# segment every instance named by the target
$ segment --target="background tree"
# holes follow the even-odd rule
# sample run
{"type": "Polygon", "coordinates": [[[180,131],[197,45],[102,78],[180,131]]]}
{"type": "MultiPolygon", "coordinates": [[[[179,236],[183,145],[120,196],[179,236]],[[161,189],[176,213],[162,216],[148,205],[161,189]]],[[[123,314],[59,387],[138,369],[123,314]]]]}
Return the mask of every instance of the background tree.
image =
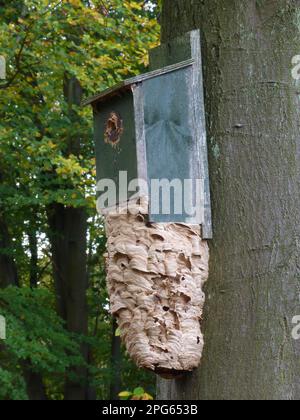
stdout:
{"type": "MultiPolygon", "coordinates": [[[[4,289],[0,293],[0,314],[6,316],[8,323],[8,339],[1,347],[0,357],[1,379],[0,399],[32,398],[70,399],[108,398],[115,367],[111,359],[112,325],[105,288],[104,258],[105,240],[102,220],[95,213],[95,167],[91,109],[79,107],[81,98],[108,87],[122,79],[145,70],[147,64],[147,49],[157,44],[159,31],[156,2],[141,1],[101,0],[86,1],[80,0],[57,1],[47,0],[13,0],[0,3],[0,54],[5,56],[7,61],[7,81],[0,81],[0,283],[4,289]],[[38,377],[40,388],[36,393],[38,377]]],[[[153,392],[151,377],[135,369],[122,351],[120,363],[120,390],[142,385],[153,392]]]]}
{"type": "Polygon", "coordinates": [[[214,221],[214,238],[210,245],[210,276],[206,290],[207,299],[204,323],[205,349],[201,367],[198,372],[172,383],[160,382],[160,397],[170,399],[269,399],[298,400],[300,396],[300,346],[291,336],[293,316],[299,313],[299,236],[300,232],[299,145],[299,118],[300,114],[299,85],[291,76],[291,58],[299,52],[300,31],[299,16],[300,9],[299,2],[294,0],[250,0],[246,2],[222,0],[164,0],[162,18],[162,39],[165,43],[178,35],[195,28],[201,28],[202,39],[211,184],[214,221]]]}

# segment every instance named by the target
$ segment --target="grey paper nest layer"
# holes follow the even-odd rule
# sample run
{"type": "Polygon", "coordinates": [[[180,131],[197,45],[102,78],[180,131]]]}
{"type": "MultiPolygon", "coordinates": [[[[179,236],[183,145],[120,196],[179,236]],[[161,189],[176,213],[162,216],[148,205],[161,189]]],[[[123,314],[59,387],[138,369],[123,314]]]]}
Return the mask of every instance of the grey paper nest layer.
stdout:
{"type": "Polygon", "coordinates": [[[167,377],[190,371],[198,367],[201,359],[204,342],[200,327],[200,323],[205,297],[202,288],[208,277],[209,250],[207,242],[200,239],[200,226],[179,224],[149,224],[147,215],[142,208],[135,208],[133,214],[126,211],[121,214],[111,213],[106,216],[106,228],[108,239],[107,270],[107,280],[112,314],[117,317],[122,337],[128,352],[137,365],[167,377]]]}

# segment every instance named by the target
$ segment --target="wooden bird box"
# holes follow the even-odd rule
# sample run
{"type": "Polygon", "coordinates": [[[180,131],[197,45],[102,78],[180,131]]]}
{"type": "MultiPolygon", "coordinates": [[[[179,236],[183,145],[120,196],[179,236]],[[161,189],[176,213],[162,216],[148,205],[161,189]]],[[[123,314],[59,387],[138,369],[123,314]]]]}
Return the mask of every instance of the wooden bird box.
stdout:
{"type": "MultiPolygon", "coordinates": [[[[150,222],[202,224],[202,237],[208,240],[212,235],[210,197],[203,92],[200,47],[190,59],[129,79],[85,101],[83,105],[92,104],[94,112],[94,134],[96,150],[97,180],[109,179],[114,181],[117,189],[117,205],[127,199],[120,194],[120,173],[126,173],[128,184],[135,179],[145,181],[148,186],[150,222]],[[163,188],[169,189],[170,205],[164,203],[163,188]],[[161,188],[159,194],[153,194],[154,185],[156,189],[159,181],[161,188]],[[185,207],[198,209],[194,215],[185,207]],[[180,197],[185,205],[180,210],[180,197]]],[[[135,193],[130,191],[127,200],[135,193]]]]}

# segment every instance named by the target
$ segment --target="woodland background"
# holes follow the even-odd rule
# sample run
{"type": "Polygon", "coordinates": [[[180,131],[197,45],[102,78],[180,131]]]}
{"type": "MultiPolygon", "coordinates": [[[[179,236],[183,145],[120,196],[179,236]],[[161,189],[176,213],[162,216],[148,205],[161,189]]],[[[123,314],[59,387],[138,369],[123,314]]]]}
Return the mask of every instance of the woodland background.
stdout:
{"type": "MultiPolygon", "coordinates": [[[[147,66],[147,50],[158,45],[160,5],[157,1],[95,0],[12,0],[0,2],[0,54],[7,60],[7,79],[0,82],[0,314],[7,320],[7,339],[0,341],[0,400],[40,399],[102,399],[117,398],[121,391],[134,391],[141,398],[151,398],[142,391],[154,395],[154,376],[139,370],[130,362],[120,345],[117,328],[110,315],[105,285],[104,253],[106,240],[101,219],[97,216],[95,208],[95,168],[92,112],[90,108],[81,108],[80,103],[83,98],[109,87],[120,80],[144,71],[147,66]]],[[[130,398],[130,394],[125,392],[122,398],[130,398]]]]}

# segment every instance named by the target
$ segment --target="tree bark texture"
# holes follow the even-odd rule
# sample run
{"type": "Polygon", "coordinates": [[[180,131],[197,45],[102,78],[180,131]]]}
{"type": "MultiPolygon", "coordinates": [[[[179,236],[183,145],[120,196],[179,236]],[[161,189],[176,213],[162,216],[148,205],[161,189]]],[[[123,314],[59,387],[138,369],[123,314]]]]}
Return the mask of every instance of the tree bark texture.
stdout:
{"type": "Polygon", "coordinates": [[[164,0],[162,19],[162,42],[168,42],[173,38],[195,28],[201,29],[211,185],[213,212],[214,237],[210,244],[210,275],[205,290],[207,298],[203,326],[205,345],[201,369],[181,380],[159,382],[158,398],[162,399],[213,400],[300,400],[300,342],[292,339],[292,318],[300,313],[299,291],[300,249],[300,85],[292,77],[292,56],[299,54],[300,36],[300,2],[293,0],[250,0],[246,1],[226,0],[164,0]]]}

